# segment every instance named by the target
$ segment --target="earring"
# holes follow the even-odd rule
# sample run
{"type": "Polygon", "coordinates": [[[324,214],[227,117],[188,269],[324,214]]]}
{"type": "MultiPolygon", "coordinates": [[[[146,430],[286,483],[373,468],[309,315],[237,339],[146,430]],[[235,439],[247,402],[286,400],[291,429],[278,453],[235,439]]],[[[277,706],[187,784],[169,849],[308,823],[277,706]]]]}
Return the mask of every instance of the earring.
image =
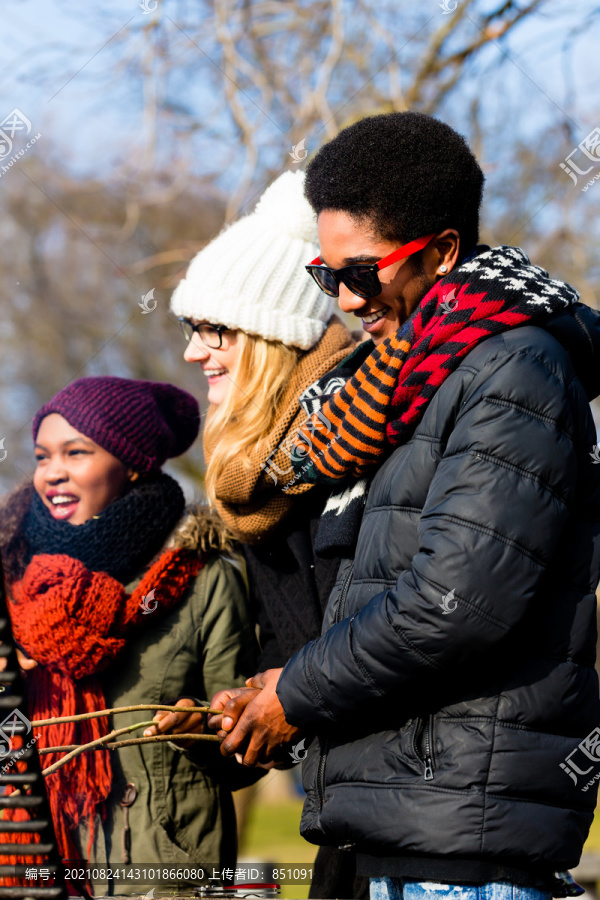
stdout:
{"type": "Polygon", "coordinates": [[[448,271],[448,267],[446,265],[442,265],[441,267],[440,265],[440,272],[445,273],[448,271]]]}
{"type": "Polygon", "coordinates": [[[139,474],[138,472],[134,472],[129,476],[129,480],[132,482],[134,482],[139,478],[139,474]]]}

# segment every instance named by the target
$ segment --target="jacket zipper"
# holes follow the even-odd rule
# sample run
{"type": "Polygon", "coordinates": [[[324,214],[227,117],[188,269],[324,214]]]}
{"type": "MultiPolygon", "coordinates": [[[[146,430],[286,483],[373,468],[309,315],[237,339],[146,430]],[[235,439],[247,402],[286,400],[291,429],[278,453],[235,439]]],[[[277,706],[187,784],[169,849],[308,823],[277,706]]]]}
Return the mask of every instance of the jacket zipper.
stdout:
{"type": "MultiPolygon", "coordinates": [[[[325,791],[324,778],[325,768],[327,755],[330,747],[330,740],[327,736],[321,744],[321,751],[317,773],[317,786],[320,805],[321,811],[324,804],[324,795],[325,791]]],[[[334,625],[342,621],[345,604],[353,572],[353,562],[348,570],[343,582],[338,607],[334,619],[334,625]]]]}
{"type": "Polygon", "coordinates": [[[421,726],[423,721],[422,717],[418,719],[415,731],[414,748],[417,755],[424,764],[424,780],[431,780],[434,778],[432,742],[433,724],[433,715],[430,713],[421,733],[421,726]]]}

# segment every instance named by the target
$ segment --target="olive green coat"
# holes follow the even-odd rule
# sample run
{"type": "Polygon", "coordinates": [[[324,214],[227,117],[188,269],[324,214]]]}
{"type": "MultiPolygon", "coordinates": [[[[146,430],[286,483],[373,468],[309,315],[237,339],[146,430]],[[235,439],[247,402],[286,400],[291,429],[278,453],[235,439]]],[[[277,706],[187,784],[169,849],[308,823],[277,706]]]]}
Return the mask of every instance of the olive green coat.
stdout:
{"type": "MultiPolygon", "coordinates": [[[[112,753],[113,785],[104,822],[96,815],[94,844],[90,856],[90,863],[123,865],[122,845],[126,815],[130,830],[130,858],[132,868],[144,865],[176,867],[194,865],[234,866],[237,848],[235,818],[231,790],[256,780],[256,774],[248,772],[234,760],[224,760],[217,743],[199,742],[192,750],[180,751],[166,741],[124,748],[112,753]],[[126,813],[120,803],[126,783],[135,785],[136,798],[126,813]]],[[[220,689],[241,685],[255,670],[257,644],[247,611],[245,574],[239,559],[213,552],[176,610],[153,621],[153,613],[147,613],[148,622],[129,642],[120,659],[101,675],[107,707],[170,702],[185,696],[206,702],[220,689]]],[[[95,893],[131,894],[140,892],[140,885],[108,884],[102,879],[94,880],[95,893]]],[[[154,712],[131,712],[113,717],[113,728],[152,719],[154,712]]],[[[81,825],[75,838],[85,859],[87,853],[88,827],[81,825]]],[[[129,593],[140,579],[126,586],[129,593]]],[[[181,546],[180,537],[169,546],[181,546]]]]}

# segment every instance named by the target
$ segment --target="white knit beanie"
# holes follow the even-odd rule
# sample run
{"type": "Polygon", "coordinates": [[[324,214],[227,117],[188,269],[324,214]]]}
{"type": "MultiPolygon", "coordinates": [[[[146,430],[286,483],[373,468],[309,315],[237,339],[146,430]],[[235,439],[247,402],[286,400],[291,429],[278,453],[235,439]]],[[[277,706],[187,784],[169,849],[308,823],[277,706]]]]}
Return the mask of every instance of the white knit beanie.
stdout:
{"type": "Polygon", "coordinates": [[[171,308],[175,315],[223,325],[306,350],[314,346],[321,337],[334,310],[334,301],[319,289],[304,267],[318,255],[316,217],[303,193],[304,173],[287,171],[269,186],[252,212],[226,228],[193,258],[186,275],[172,294],[171,308]]]}

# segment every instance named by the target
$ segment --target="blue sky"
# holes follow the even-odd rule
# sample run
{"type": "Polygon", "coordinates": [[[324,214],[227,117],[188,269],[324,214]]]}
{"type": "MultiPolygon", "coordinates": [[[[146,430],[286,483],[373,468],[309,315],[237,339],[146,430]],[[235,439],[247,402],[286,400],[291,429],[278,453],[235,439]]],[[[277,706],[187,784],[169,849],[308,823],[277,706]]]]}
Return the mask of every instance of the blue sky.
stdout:
{"type": "MultiPolygon", "coordinates": [[[[115,42],[124,36],[135,67],[140,63],[145,46],[138,29],[148,25],[153,16],[144,16],[139,0],[104,0],[96,5],[76,0],[2,0],[3,64],[0,79],[0,121],[17,106],[31,121],[35,132],[42,132],[42,142],[31,152],[42,152],[77,174],[109,176],[123,153],[135,167],[137,153],[142,159],[146,144],[143,91],[149,89],[146,81],[116,70],[115,42]]],[[[461,98],[449,103],[449,122],[461,131],[461,120],[468,131],[469,99],[481,97],[488,138],[484,153],[492,170],[510,166],[512,150],[520,139],[537,148],[543,129],[550,123],[567,123],[573,136],[573,147],[600,122],[600,69],[597,65],[600,19],[589,25],[590,15],[598,0],[551,0],[543,17],[536,16],[519,27],[505,44],[489,46],[461,98]],[[573,54],[560,53],[571,31],[577,30],[573,54]],[[502,57],[502,68],[488,70],[487,65],[502,57]]],[[[190,46],[185,68],[171,77],[169,100],[200,109],[208,102],[216,71],[210,59],[190,46]]],[[[398,30],[407,33],[417,19],[432,33],[444,19],[438,0],[396,0],[398,30]]],[[[221,179],[235,183],[242,165],[232,130],[228,158],[223,160],[221,179]]],[[[179,23],[200,4],[195,0],[161,0],[161,9],[179,23]]],[[[215,163],[200,134],[193,138],[193,157],[200,173],[206,160],[215,163]]],[[[578,204],[597,204],[600,186],[578,197],[578,204]]],[[[274,132],[276,141],[281,139],[281,158],[286,159],[287,137],[274,132]]],[[[552,204],[539,215],[552,216],[552,204]]],[[[344,0],[350,16],[353,0],[344,0]]],[[[225,112],[219,124],[228,127],[225,112]]],[[[170,154],[168,140],[162,153],[170,154]]]]}
{"type": "MultiPolygon", "coordinates": [[[[119,157],[119,144],[144,150],[143,96],[139,78],[115,77],[114,35],[129,37],[128,49],[141,57],[144,42],[135,38],[138,29],[153,17],[144,15],[138,0],[105,0],[97,5],[65,0],[3,0],[3,67],[0,79],[0,108],[8,113],[14,107],[21,109],[44,136],[45,146],[76,172],[99,172],[119,157]]],[[[497,127],[505,138],[507,128],[515,128],[515,134],[533,140],[548,120],[567,120],[580,141],[599,120],[600,71],[597,65],[598,21],[592,30],[587,24],[595,0],[578,0],[577,4],[551,0],[545,16],[526,21],[503,47],[508,56],[499,75],[474,79],[469,90],[485,96],[485,108],[491,127],[497,127]],[[560,51],[568,32],[578,28],[574,55],[561,57],[560,51]],[[569,70],[574,91],[566,89],[569,70]]],[[[190,47],[194,55],[187,58],[196,68],[192,95],[185,96],[185,102],[202,106],[214,68],[210,60],[190,47]]],[[[438,0],[420,0],[418,14],[432,17],[426,29],[438,28],[443,18],[438,0]]],[[[178,0],[161,0],[161,9],[177,21],[194,5],[178,0]]],[[[413,0],[399,0],[396,6],[402,29],[416,15],[413,0]]],[[[487,53],[488,60],[502,53],[495,45],[487,53]]],[[[184,84],[177,86],[183,99],[184,84]]],[[[347,8],[351,14],[352,0],[347,0],[347,8]]]]}

